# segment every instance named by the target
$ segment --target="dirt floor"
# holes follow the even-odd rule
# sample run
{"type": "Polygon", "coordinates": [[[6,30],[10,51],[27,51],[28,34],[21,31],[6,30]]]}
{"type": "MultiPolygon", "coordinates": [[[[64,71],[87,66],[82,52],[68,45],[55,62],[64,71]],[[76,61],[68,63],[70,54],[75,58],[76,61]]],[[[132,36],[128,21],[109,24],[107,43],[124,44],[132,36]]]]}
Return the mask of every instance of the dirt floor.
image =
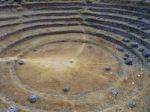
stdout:
{"type": "MultiPolygon", "coordinates": [[[[112,110],[118,112],[125,110],[132,111],[127,106],[129,100],[133,98],[138,100],[140,105],[144,105],[141,101],[143,94],[148,94],[149,90],[146,89],[149,84],[146,73],[143,72],[139,69],[133,67],[129,67],[125,65],[120,66],[121,61],[122,60],[118,61],[117,55],[122,55],[121,53],[117,52],[114,46],[102,40],[97,41],[96,37],[87,36],[83,35],[71,34],[72,35],[66,34],[68,35],[62,35],[61,39],[57,36],[51,36],[51,38],[48,36],[43,37],[47,41],[42,41],[43,39],[39,38],[26,41],[13,47],[3,54],[1,60],[1,77],[0,84],[1,92],[3,99],[6,103],[11,102],[10,104],[16,105],[21,108],[19,109],[24,111],[41,109],[44,110],[56,111],[56,109],[60,112],[63,108],[65,112],[75,112],[73,111],[82,112],[96,112],[97,110],[106,109],[108,112],[112,110]],[[39,96],[40,98],[38,102],[34,104],[30,104],[27,100],[28,95],[35,94],[39,96]],[[112,97],[110,93],[112,88],[116,88],[119,90],[119,94],[117,98],[112,97]],[[16,61],[19,57],[23,62],[24,60],[24,65],[19,65],[16,61]],[[63,91],[65,87],[69,88],[69,92],[65,93],[63,91]],[[123,73],[122,76],[119,76],[118,71],[122,69],[123,73]],[[82,40],[87,39],[90,42],[86,43],[82,40]],[[110,71],[106,71],[106,68],[110,68],[110,71]],[[144,75],[138,76],[141,72],[144,75]],[[19,49],[16,53],[15,49],[19,49]],[[8,97],[8,102],[5,98],[8,97]],[[30,47],[29,44],[33,44],[30,47]],[[66,38],[70,37],[69,40],[66,38]],[[9,64],[6,63],[8,60],[9,64]],[[139,96],[142,94],[141,98],[139,96]],[[75,41],[75,37],[77,41],[75,41]]],[[[138,108],[133,110],[135,111],[137,110],[140,112],[138,108]]]]}
{"type": "MultiPolygon", "coordinates": [[[[79,30],[84,32],[89,31],[98,32],[110,36],[121,41],[122,37],[112,33],[94,29],[89,27],[84,27],[79,25],[77,26],[37,28],[19,32],[11,35],[6,39],[2,40],[0,43],[0,48],[4,48],[8,45],[12,45],[5,49],[0,55],[0,112],[6,112],[7,108],[11,106],[14,106],[18,108],[20,112],[148,112],[149,105],[145,100],[146,97],[150,96],[150,73],[145,68],[132,66],[127,66],[122,59],[124,54],[116,50],[117,46],[99,37],[94,36],[82,33],[72,33],[49,35],[37,36],[31,39],[24,39],[28,36],[40,33],[44,33],[52,31],[75,30],[79,30]],[[39,98],[36,103],[30,103],[27,98],[33,94],[37,95],[39,98]],[[130,100],[136,100],[136,108],[129,108],[128,104],[130,100]],[[111,93],[112,89],[118,90],[118,94],[115,98],[111,93]],[[19,60],[23,62],[23,64],[18,64],[19,60]],[[67,87],[67,92],[63,91],[67,87]]],[[[18,26],[7,26],[0,29],[1,32],[4,33],[15,30],[28,25],[34,25],[34,22],[29,24],[22,24],[18,26]]],[[[25,19],[21,17],[20,21],[32,19],[30,18],[25,19]]]]}

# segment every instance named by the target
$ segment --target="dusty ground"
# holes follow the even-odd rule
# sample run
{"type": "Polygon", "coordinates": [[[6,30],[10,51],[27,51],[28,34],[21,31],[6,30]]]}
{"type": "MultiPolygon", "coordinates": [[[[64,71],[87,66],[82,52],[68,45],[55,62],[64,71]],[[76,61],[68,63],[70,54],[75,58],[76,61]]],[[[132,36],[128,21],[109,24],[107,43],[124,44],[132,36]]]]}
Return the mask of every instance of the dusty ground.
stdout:
{"type": "MultiPolygon", "coordinates": [[[[116,49],[117,46],[108,42],[97,37],[85,34],[80,34],[70,33],[72,34],[51,35],[39,36],[35,38],[24,41],[14,45],[6,50],[0,54],[0,112],[5,112],[9,106],[16,106],[19,110],[19,112],[147,112],[148,105],[145,101],[145,97],[150,96],[150,80],[149,73],[147,70],[132,66],[128,66],[124,64],[122,59],[123,53],[118,52],[116,49]],[[27,97],[32,94],[36,94],[40,98],[36,103],[32,104],[27,100],[27,97]],[[128,106],[128,102],[132,99],[136,100],[137,107],[131,110],[128,106]],[[119,93],[117,97],[112,97],[111,93],[111,89],[115,89],[114,88],[118,90],[119,93]],[[23,65],[19,65],[17,62],[18,58],[25,62],[23,65]],[[66,86],[69,90],[66,94],[63,90],[66,86]],[[111,68],[111,71],[106,71],[105,68],[111,68]]],[[[117,35],[103,31],[93,29],[93,28],[86,27],[80,26],[57,27],[47,28],[40,28],[23,31],[13,35],[11,35],[6,39],[0,42],[0,47],[10,44],[10,43],[23,38],[32,34],[42,33],[50,31],[74,30],[89,31],[100,32],[107,35],[111,36],[121,41],[121,37],[117,35]]],[[[16,27],[5,27],[0,29],[1,32],[4,33],[15,30],[15,29],[32,24],[23,24],[16,27]]],[[[26,20],[24,18],[20,18],[20,21],[26,20]]]]}
{"type": "MultiPolygon", "coordinates": [[[[26,111],[39,109],[53,111],[60,110],[64,109],[64,111],[73,112],[76,110],[78,112],[95,112],[99,110],[103,109],[109,112],[122,111],[126,110],[131,111],[138,111],[140,112],[139,108],[132,110],[130,110],[127,106],[128,101],[132,98],[138,99],[142,111],[143,104],[140,100],[143,94],[148,94],[147,86],[149,85],[147,76],[143,75],[140,77],[137,76],[141,73],[146,74],[135,68],[124,65],[121,67],[124,72],[123,76],[119,76],[117,71],[119,70],[120,63],[117,59],[116,55],[122,55],[114,49],[116,48],[111,45],[102,40],[96,41],[98,39],[96,37],[86,36],[86,39],[89,40],[89,43],[85,43],[81,40],[85,39],[84,35],[70,35],[71,39],[68,41],[58,41],[57,36],[52,36],[51,40],[45,36],[46,41],[42,41],[42,39],[36,39],[30,40],[21,44],[21,47],[19,44],[2,55],[0,67],[1,71],[1,78],[0,83],[1,93],[4,101],[7,100],[2,106],[6,103],[13,102],[9,104],[14,104],[21,108],[20,110],[24,110],[26,111]],[[27,100],[27,96],[33,93],[39,95],[41,99],[35,104],[30,104],[27,100]],[[110,92],[112,88],[117,88],[119,91],[119,96],[116,98],[111,97],[110,92]],[[15,64],[16,56],[21,56],[21,59],[26,63],[23,65],[15,64]],[[70,88],[68,93],[64,93],[62,89],[66,87],[70,88]],[[74,41],[74,37],[78,37],[80,41],[74,41]],[[6,60],[10,60],[11,64],[5,64],[6,60]],[[109,67],[113,70],[107,71],[104,70],[109,67]],[[32,43],[33,47],[28,48],[30,43],[32,43]],[[17,53],[13,49],[20,49],[17,53]],[[27,50],[20,50],[25,48],[27,50]],[[9,99],[5,99],[6,96],[9,99]],[[141,97],[138,96],[142,95],[141,97]]],[[[67,40],[68,35],[64,35],[64,39],[67,40]]]]}

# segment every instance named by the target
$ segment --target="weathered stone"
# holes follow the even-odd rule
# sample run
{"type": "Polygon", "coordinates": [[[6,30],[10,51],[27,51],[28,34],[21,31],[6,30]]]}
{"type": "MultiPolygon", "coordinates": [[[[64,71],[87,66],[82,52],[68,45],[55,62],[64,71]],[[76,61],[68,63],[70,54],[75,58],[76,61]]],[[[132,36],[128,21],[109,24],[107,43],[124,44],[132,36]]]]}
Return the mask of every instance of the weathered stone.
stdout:
{"type": "Polygon", "coordinates": [[[142,47],[141,46],[138,50],[141,52],[143,52],[145,49],[142,47]]]}
{"type": "Polygon", "coordinates": [[[34,103],[37,102],[38,98],[38,96],[34,95],[30,95],[28,98],[28,101],[29,99],[30,103],[34,103]]]}
{"type": "Polygon", "coordinates": [[[116,89],[112,89],[111,91],[111,95],[114,97],[118,95],[118,90],[116,89]]]}
{"type": "Polygon", "coordinates": [[[131,56],[127,53],[125,53],[124,56],[128,58],[131,56]]]}
{"type": "Polygon", "coordinates": [[[129,58],[125,60],[125,64],[128,65],[132,65],[133,63],[132,59],[130,58],[129,58]]]}
{"type": "Polygon", "coordinates": [[[117,50],[121,52],[124,52],[124,49],[121,47],[117,47],[117,50]]]}
{"type": "Polygon", "coordinates": [[[64,93],[69,92],[69,87],[65,87],[63,90],[63,92],[66,92],[64,93]]]}
{"type": "Polygon", "coordinates": [[[7,111],[8,112],[18,112],[17,108],[15,107],[9,107],[7,111]]]}
{"type": "Polygon", "coordinates": [[[135,108],[136,107],[136,103],[135,100],[130,100],[128,104],[129,107],[131,108],[135,108]]]}
{"type": "Polygon", "coordinates": [[[133,48],[138,48],[138,44],[139,43],[133,42],[129,45],[133,48]]]}
{"type": "Polygon", "coordinates": [[[146,58],[150,57],[150,52],[145,50],[144,52],[143,50],[143,56],[146,58]]]}
{"type": "Polygon", "coordinates": [[[110,71],[113,70],[109,67],[106,67],[105,70],[106,71],[110,71]]]}
{"type": "Polygon", "coordinates": [[[23,65],[24,63],[24,61],[20,59],[18,61],[17,59],[17,63],[20,65],[23,65]]]}
{"type": "Polygon", "coordinates": [[[126,38],[123,38],[122,41],[125,42],[130,42],[130,40],[126,38]]]}

